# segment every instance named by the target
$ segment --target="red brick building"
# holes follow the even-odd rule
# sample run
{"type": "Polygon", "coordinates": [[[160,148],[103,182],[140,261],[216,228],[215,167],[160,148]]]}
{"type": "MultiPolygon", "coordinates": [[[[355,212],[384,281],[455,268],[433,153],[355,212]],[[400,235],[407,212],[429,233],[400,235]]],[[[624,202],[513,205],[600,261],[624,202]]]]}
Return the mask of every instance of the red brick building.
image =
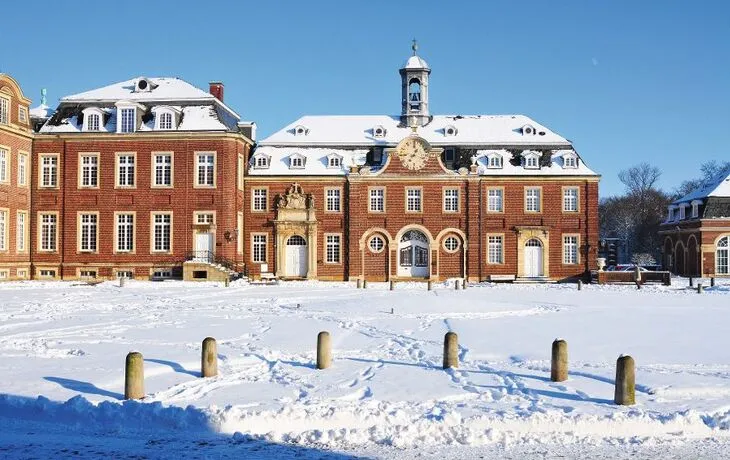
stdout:
{"type": "Polygon", "coordinates": [[[470,280],[511,279],[557,280],[581,276],[595,266],[598,242],[598,175],[589,169],[567,139],[523,115],[459,115],[445,116],[429,114],[429,65],[414,52],[401,70],[402,107],[400,116],[305,116],[260,142],[250,159],[244,183],[244,253],[249,272],[255,276],[265,271],[283,278],[308,278],[343,280],[363,278],[370,280],[466,278],[470,280]]]}
{"type": "Polygon", "coordinates": [[[31,203],[30,181],[32,141],[33,134],[30,123],[29,110],[30,101],[25,97],[18,83],[8,75],[0,73],[0,280],[21,279],[28,279],[30,275],[30,244],[29,237],[31,229],[30,215],[31,203]]]}
{"type": "Polygon", "coordinates": [[[669,205],[666,221],[661,225],[660,233],[663,237],[662,253],[664,268],[680,275],[687,276],[726,277],[730,275],[730,174],[726,173],[669,205]]]}
{"type": "Polygon", "coordinates": [[[240,122],[240,117],[223,102],[223,84],[211,83],[209,94],[177,78],[138,78],[63,98],[53,116],[42,125],[34,140],[30,178],[32,227],[29,244],[35,278],[85,278],[125,276],[139,278],[180,276],[185,267],[187,277],[211,279],[226,275],[227,269],[242,270],[243,259],[242,230],[243,169],[251,147],[255,124],[240,122]]]}

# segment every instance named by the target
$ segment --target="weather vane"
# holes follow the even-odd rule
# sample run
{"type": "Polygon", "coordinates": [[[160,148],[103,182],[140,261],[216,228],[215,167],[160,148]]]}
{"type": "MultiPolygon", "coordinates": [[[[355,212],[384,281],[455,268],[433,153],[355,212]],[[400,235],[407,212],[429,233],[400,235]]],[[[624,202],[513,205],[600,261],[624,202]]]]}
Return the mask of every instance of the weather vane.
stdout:
{"type": "Polygon", "coordinates": [[[46,105],[46,98],[47,92],[46,88],[43,88],[41,91],[41,105],[46,105]]]}
{"type": "Polygon", "coordinates": [[[417,40],[414,38],[412,41],[412,45],[413,55],[415,56],[417,53],[418,47],[417,40]]]}

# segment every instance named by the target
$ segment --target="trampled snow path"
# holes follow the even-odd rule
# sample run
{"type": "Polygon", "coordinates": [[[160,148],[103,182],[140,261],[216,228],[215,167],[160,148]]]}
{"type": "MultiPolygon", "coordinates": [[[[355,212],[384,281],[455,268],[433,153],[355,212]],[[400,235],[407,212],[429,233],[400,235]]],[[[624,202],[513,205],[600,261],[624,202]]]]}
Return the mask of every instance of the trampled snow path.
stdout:
{"type": "Polygon", "coordinates": [[[371,284],[367,291],[354,289],[354,283],[285,283],[271,288],[236,282],[229,289],[216,284],[130,282],[123,289],[110,282],[93,287],[71,283],[33,283],[0,284],[0,373],[8,378],[0,381],[0,456],[5,452],[64,455],[63,449],[85,441],[98,455],[130,454],[160,456],[182,452],[225,457],[233,452],[281,457],[329,454],[342,459],[344,449],[374,456],[405,457],[427,453],[467,458],[471,455],[504,456],[544,452],[581,452],[580,456],[645,452],[671,456],[673,451],[703,452],[716,457],[730,444],[730,284],[726,282],[699,295],[682,287],[586,287],[580,292],[573,286],[480,285],[460,292],[445,284],[428,293],[423,284],[403,283],[392,293],[382,284],[371,284]],[[615,360],[622,352],[633,355],[637,363],[637,405],[629,408],[612,405],[615,360]],[[122,404],[124,355],[134,349],[145,354],[146,402],[122,404]],[[555,336],[569,340],[571,379],[560,384],[549,382],[549,347],[555,336]],[[200,343],[206,335],[218,338],[220,376],[210,379],[199,379],[200,343]],[[314,370],[314,344],[319,330],[331,331],[334,351],[334,367],[324,371],[314,370]],[[460,369],[441,370],[443,336],[450,329],[460,334],[460,369]],[[94,432],[107,440],[103,445],[92,440],[94,432]],[[130,439],[154,440],[150,446],[130,439]]]}

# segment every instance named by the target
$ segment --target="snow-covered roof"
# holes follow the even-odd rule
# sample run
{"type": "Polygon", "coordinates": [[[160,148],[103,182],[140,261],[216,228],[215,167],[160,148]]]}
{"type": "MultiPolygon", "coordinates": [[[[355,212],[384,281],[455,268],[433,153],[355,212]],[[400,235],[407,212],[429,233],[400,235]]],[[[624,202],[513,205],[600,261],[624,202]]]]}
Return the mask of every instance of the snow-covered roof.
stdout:
{"type": "Polygon", "coordinates": [[[430,68],[425,60],[419,56],[413,54],[406,62],[404,66],[405,69],[430,69],[430,68]]]}
{"type": "MultiPolygon", "coordinates": [[[[544,165],[537,169],[527,169],[520,165],[516,165],[511,162],[512,156],[511,152],[503,149],[495,150],[487,150],[477,150],[476,154],[478,167],[477,174],[491,176],[532,176],[536,175],[561,176],[597,176],[597,173],[592,170],[581,160],[577,161],[576,167],[565,167],[564,162],[564,158],[568,156],[577,156],[576,152],[571,149],[553,150],[551,156],[551,160],[549,165],[544,165]],[[488,168],[488,158],[495,155],[502,155],[502,168],[488,168]]],[[[525,156],[533,151],[521,152],[520,156],[525,156]]],[[[536,154],[541,155],[541,152],[533,152],[536,154]]]]}
{"type": "MultiPolygon", "coordinates": [[[[521,145],[570,146],[570,141],[524,115],[436,115],[428,125],[417,128],[417,134],[433,145],[467,146],[512,145],[517,146],[521,145]],[[527,124],[535,128],[534,134],[523,134],[523,128],[527,124]],[[456,134],[447,136],[444,129],[449,126],[456,128],[456,134]]],[[[293,122],[260,142],[261,146],[288,146],[303,145],[324,147],[329,146],[393,146],[412,133],[412,129],[401,124],[400,116],[376,115],[365,116],[305,116],[293,122]],[[383,137],[375,137],[373,130],[376,126],[382,126],[386,131],[383,137]],[[295,126],[304,126],[307,131],[306,135],[295,135],[295,126]]]]}
{"type": "Polygon", "coordinates": [[[690,202],[694,200],[701,200],[710,197],[726,197],[730,198],[730,173],[726,173],[719,176],[713,180],[675,201],[671,204],[677,204],[685,202],[690,202]]]}
{"type": "Polygon", "coordinates": [[[35,107],[34,107],[29,110],[30,116],[31,118],[44,119],[50,118],[53,114],[54,110],[45,104],[41,104],[35,107]]]}

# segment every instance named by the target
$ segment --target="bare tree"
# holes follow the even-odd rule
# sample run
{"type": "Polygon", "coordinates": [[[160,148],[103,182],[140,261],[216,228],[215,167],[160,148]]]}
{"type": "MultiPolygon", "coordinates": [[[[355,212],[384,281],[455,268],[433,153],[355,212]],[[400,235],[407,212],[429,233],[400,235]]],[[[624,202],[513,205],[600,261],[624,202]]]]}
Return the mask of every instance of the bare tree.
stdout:
{"type": "Polygon", "coordinates": [[[676,199],[680,198],[705,185],[715,180],[722,175],[730,174],[730,161],[726,161],[721,163],[714,160],[701,164],[701,177],[694,179],[684,181],[674,192],[674,198],[676,199]]]}
{"type": "Polygon", "coordinates": [[[657,167],[644,162],[619,172],[619,180],[626,186],[626,190],[628,194],[644,198],[649,190],[654,189],[657,182],[661,176],[661,170],[657,167]]]}

